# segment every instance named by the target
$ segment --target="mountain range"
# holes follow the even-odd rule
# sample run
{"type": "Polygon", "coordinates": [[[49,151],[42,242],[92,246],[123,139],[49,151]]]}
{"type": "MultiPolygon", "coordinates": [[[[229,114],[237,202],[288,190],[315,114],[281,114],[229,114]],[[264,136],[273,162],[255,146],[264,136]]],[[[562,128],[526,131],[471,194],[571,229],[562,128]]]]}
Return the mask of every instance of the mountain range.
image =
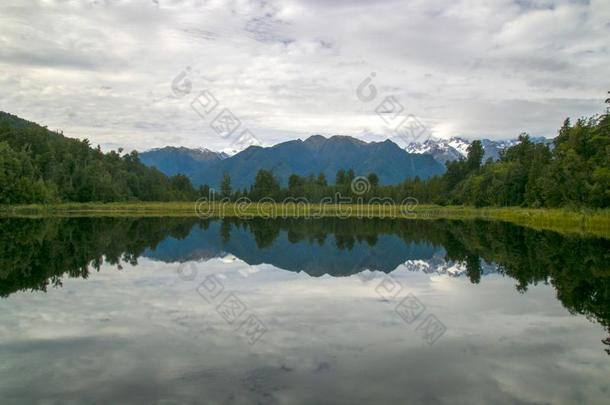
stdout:
{"type": "Polygon", "coordinates": [[[140,158],[143,163],[156,167],[163,172],[175,174],[179,172],[188,176],[195,185],[207,184],[216,189],[224,173],[231,175],[233,188],[243,188],[252,185],[259,169],[270,170],[278,179],[282,185],[286,185],[291,174],[306,175],[323,173],[332,184],[339,169],[353,169],[356,175],[366,175],[373,172],[378,175],[380,184],[395,184],[417,176],[423,179],[443,173],[446,168],[430,155],[409,153],[390,140],[379,142],[367,142],[346,136],[333,136],[328,138],[320,135],[315,135],[303,140],[298,139],[280,143],[270,147],[251,146],[232,156],[208,151],[169,147],[141,153],[140,158]]]}
{"type": "MultiPolygon", "coordinates": [[[[436,160],[444,165],[448,161],[461,159],[467,157],[467,150],[472,141],[459,137],[454,137],[447,139],[431,138],[422,143],[414,142],[407,145],[404,149],[410,153],[432,155],[436,160]]],[[[499,159],[501,151],[507,148],[516,145],[519,141],[516,139],[500,140],[480,139],[484,152],[483,162],[489,158],[495,160],[499,159]]],[[[530,140],[536,143],[546,143],[550,144],[553,140],[542,137],[531,137],[530,140]]]]}
{"type": "MultiPolygon", "coordinates": [[[[233,186],[240,188],[247,187],[253,183],[258,170],[263,169],[272,171],[282,185],[286,185],[289,176],[294,173],[303,176],[313,174],[324,173],[329,182],[333,182],[336,172],[340,169],[353,169],[356,175],[365,175],[374,171],[379,177],[381,184],[395,184],[417,176],[423,179],[443,173],[447,161],[465,158],[471,141],[458,137],[447,139],[431,138],[421,143],[410,143],[403,149],[390,140],[379,142],[367,142],[348,136],[336,136],[326,137],[319,135],[314,135],[304,140],[298,139],[280,143],[270,147],[251,146],[231,156],[224,152],[214,152],[207,149],[192,149],[181,147],[168,147],[142,152],[139,157],[144,164],[155,167],[167,175],[184,174],[196,185],[208,184],[216,189],[224,173],[231,175],[233,186]]],[[[484,159],[498,159],[501,151],[518,143],[517,139],[507,140],[496,140],[481,139],[485,154],[484,159]]],[[[531,138],[535,142],[552,142],[548,138],[531,138]]]]}

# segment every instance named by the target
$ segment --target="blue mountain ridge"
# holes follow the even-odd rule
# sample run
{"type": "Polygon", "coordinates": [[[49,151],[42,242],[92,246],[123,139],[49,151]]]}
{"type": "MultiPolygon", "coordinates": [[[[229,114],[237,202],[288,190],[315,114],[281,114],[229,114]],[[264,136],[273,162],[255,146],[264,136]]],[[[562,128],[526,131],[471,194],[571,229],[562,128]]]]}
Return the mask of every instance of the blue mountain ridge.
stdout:
{"type": "Polygon", "coordinates": [[[409,153],[390,140],[379,142],[366,142],[347,136],[333,136],[329,138],[315,134],[304,141],[299,139],[280,143],[270,147],[251,146],[233,156],[224,158],[219,153],[216,157],[207,152],[205,158],[193,159],[191,150],[184,148],[165,148],[141,153],[140,158],[144,164],[157,167],[160,171],[170,175],[181,173],[187,175],[195,185],[207,184],[217,189],[224,172],[231,176],[233,188],[245,188],[253,183],[257,172],[261,169],[271,170],[282,185],[286,185],[290,174],[305,176],[322,172],[331,183],[334,179],[337,171],[341,169],[353,169],[356,175],[366,175],[373,172],[379,176],[380,184],[395,184],[416,176],[424,179],[444,172],[445,167],[429,155],[409,153]]]}

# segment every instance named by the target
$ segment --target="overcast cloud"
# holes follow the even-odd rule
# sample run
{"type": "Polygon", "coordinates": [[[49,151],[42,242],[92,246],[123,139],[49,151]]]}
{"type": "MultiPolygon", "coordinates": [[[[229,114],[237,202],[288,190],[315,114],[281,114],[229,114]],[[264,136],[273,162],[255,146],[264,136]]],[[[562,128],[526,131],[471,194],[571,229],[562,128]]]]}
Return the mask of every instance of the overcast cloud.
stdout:
{"type": "Polygon", "coordinates": [[[248,128],[265,144],[316,134],[346,134],[375,140],[392,134],[374,110],[385,96],[394,95],[408,113],[416,115],[437,137],[510,138],[522,132],[553,137],[564,118],[590,115],[603,111],[603,101],[610,86],[610,2],[606,0],[577,1],[477,0],[366,1],[362,0],[181,1],[175,0],[120,1],[2,0],[0,12],[0,109],[63,131],[68,136],[86,138],[106,149],[120,147],[142,150],[165,145],[181,145],[223,149],[232,141],[219,137],[189,104],[204,88],[212,92],[221,107],[229,108],[241,121],[242,129],[248,128]],[[373,71],[378,96],[368,104],[356,98],[356,89],[373,71]],[[183,96],[172,91],[172,81],[187,69],[192,92],[183,96]]]}

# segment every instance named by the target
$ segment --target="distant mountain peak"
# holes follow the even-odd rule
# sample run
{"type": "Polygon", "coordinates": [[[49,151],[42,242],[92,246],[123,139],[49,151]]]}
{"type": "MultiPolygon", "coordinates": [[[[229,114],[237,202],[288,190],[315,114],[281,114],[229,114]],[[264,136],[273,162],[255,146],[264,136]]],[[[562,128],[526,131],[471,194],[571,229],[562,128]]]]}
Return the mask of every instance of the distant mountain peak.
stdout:
{"type": "Polygon", "coordinates": [[[230,146],[222,150],[222,153],[224,153],[228,156],[233,156],[248,149],[252,147],[262,147],[262,142],[249,131],[245,131],[237,137],[230,146]]]}
{"type": "Polygon", "coordinates": [[[305,144],[316,145],[322,143],[350,143],[360,145],[364,145],[368,143],[358,138],[346,135],[333,135],[329,137],[326,137],[322,135],[317,134],[309,137],[304,141],[305,144]]]}
{"type": "Polygon", "coordinates": [[[330,140],[347,141],[359,144],[364,144],[368,143],[364,141],[354,137],[346,135],[334,135],[328,138],[330,140]]]}
{"type": "MultiPolygon", "coordinates": [[[[432,137],[424,142],[412,142],[405,147],[405,150],[410,153],[421,154],[430,154],[439,162],[443,164],[448,161],[461,159],[466,157],[468,152],[468,148],[473,141],[457,136],[448,139],[444,139],[432,137]]],[[[482,146],[485,153],[483,159],[485,160],[489,158],[498,159],[501,151],[518,143],[517,139],[496,140],[484,139],[480,139],[482,146]]],[[[548,143],[552,140],[542,137],[531,137],[532,142],[548,143]]]]}
{"type": "Polygon", "coordinates": [[[197,171],[229,157],[226,153],[212,151],[206,148],[197,148],[193,149],[180,146],[167,146],[160,148],[156,148],[139,153],[140,161],[148,166],[156,167],[159,170],[167,175],[185,174],[187,176],[194,171],[197,171]]]}
{"type": "Polygon", "coordinates": [[[229,156],[222,152],[215,152],[209,149],[201,147],[197,148],[189,148],[182,146],[165,146],[163,147],[150,149],[143,152],[141,152],[145,154],[153,152],[181,153],[186,154],[195,159],[200,160],[207,160],[211,159],[214,160],[219,158],[223,159],[229,156]]]}

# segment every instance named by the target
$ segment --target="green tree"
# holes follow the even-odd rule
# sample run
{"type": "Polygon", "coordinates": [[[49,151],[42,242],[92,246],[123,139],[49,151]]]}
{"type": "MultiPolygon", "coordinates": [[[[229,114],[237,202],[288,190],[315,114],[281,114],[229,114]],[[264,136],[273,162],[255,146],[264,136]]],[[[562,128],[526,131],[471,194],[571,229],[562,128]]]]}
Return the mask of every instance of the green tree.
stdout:
{"type": "Polygon", "coordinates": [[[350,168],[346,173],[345,178],[346,185],[347,184],[351,184],[352,182],[355,178],[355,174],[354,170],[350,168]]]}
{"type": "Polygon", "coordinates": [[[222,198],[230,198],[232,193],[231,179],[230,175],[226,172],[225,171],[222,178],[220,187],[221,195],[222,198]]]}
{"type": "Polygon", "coordinates": [[[327,180],[325,174],[322,172],[320,172],[318,176],[316,181],[316,185],[320,187],[326,187],[327,185],[327,180]]]}
{"type": "Polygon", "coordinates": [[[288,186],[289,190],[294,192],[295,191],[301,188],[305,185],[305,181],[301,176],[294,174],[293,174],[289,177],[288,186]]]}
{"type": "Polygon", "coordinates": [[[335,183],[337,185],[344,185],[347,183],[346,179],[346,175],[345,170],[341,169],[337,171],[335,183]]]}
{"type": "Polygon", "coordinates": [[[469,146],[467,150],[467,157],[466,164],[469,171],[474,171],[479,169],[481,165],[484,154],[484,151],[480,140],[474,140],[469,146]]]}
{"type": "Polygon", "coordinates": [[[369,173],[367,177],[367,179],[372,188],[376,188],[379,184],[379,177],[374,173],[369,173]]]}
{"type": "Polygon", "coordinates": [[[280,188],[280,184],[273,174],[273,173],[267,170],[260,169],[257,174],[254,185],[252,187],[250,194],[254,200],[259,200],[263,198],[271,198],[275,199],[279,197],[280,188]]]}

